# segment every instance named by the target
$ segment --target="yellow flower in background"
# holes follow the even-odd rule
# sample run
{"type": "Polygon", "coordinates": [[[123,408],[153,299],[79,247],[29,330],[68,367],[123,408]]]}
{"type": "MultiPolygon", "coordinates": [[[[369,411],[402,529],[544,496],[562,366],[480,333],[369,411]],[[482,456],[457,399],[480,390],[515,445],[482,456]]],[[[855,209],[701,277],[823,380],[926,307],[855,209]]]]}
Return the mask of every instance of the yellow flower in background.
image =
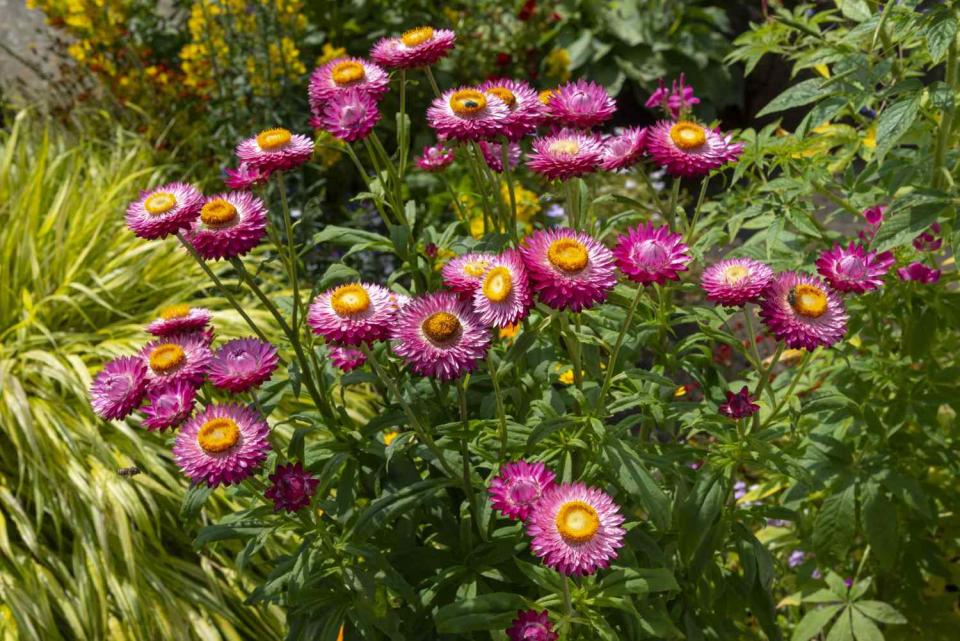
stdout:
{"type": "Polygon", "coordinates": [[[520,331],[523,325],[519,322],[506,326],[499,329],[499,337],[502,339],[513,339],[520,331]]]}
{"type": "Polygon", "coordinates": [[[475,216],[470,219],[470,233],[473,238],[478,239],[482,239],[484,235],[485,224],[482,215],[480,216],[475,216]]]}
{"type": "Polygon", "coordinates": [[[862,140],[862,145],[866,148],[871,150],[875,149],[877,145],[876,136],[877,129],[876,124],[872,124],[867,131],[862,140]]]}
{"type": "Polygon", "coordinates": [[[400,433],[398,430],[391,430],[383,433],[383,442],[385,446],[390,446],[400,433]]]}
{"type": "Polygon", "coordinates": [[[438,248],[437,254],[434,263],[434,271],[440,272],[443,267],[450,259],[454,258],[457,254],[451,250],[446,248],[438,248]]]}
{"type": "Polygon", "coordinates": [[[546,73],[548,77],[557,79],[561,81],[565,81],[569,79],[571,75],[570,65],[571,59],[569,52],[563,48],[556,48],[551,51],[545,59],[546,73]]]}
{"type": "Polygon", "coordinates": [[[338,58],[348,55],[346,49],[342,47],[334,47],[331,43],[327,42],[322,45],[322,54],[318,58],[316,62],[316,66],[320,66],[338,58]]]}
{"type": "Polygon", "coordinates": [[[315,151],[314,156],[325,168],[329,168],[336,164],[342,157],[345,143],[328,132],[321,130],[317,130],[315,137],[315,151]]]}
{"type": "MultiPolygon", "coordinates": [[[[517,212],[517,216],[520,221],[529,222],[535,215],[541,211],[541,205],[538,196],[533,192],[525,188],[518,182],[514,180],[514,195],[516,202],[517,212]]],[[[509,188],[507,182],[501,182],[501,196],[504,202],[509,205],[510,201],[509,188]]]]}

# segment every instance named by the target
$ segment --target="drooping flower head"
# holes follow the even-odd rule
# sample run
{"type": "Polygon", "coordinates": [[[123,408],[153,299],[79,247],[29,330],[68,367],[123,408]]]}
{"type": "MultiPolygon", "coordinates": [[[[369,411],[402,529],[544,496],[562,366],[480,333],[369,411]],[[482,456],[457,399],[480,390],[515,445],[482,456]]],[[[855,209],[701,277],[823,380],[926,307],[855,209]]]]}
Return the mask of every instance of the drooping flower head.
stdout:
{"type": "Polygon", "coordinates": [[[330,341],[352,345],[385,339],[388,335],[396,313],[396,306],[391,297],[393,293],[379,285],[358,282],[344,285],[328,290],[315,298],[309,309],[307,321],[313,331],[330,341]]]}
{"type": "Polygon", "coordinates": [[[261,131],[258,135],[247,139],[240,143],[236,149],[236,154],[239,160],[254,168],[272,172],[291,169],[306,162],[313,156],[313,142],[307,136],[295,134],[284,128],[273,128],[261,131]]]}
{"type": "MultiPolygon", "coordinates": [[[[498,173],[503,173],[504,169],[502,157],[502,143],[487,141],[480,141],[478,145],[486,163],[491,170],[498,173]]],[[[509,164],[511,169],[515,168],[519,161],[521,154],[521,150],[519,145],[515,143],[508,143],[507,151],[509,164]]]]}
{"type": "Polygon", "coordinates": [[[603,86],[591,81],[579,80],[572,82],[567,82],[556,89],[550,96],[546,106],[549,117],[554,121],[564,126],[586,129],[599,125],[611,118],[616,110],[616,103],[603,86]]]}
{"type": "Polygon", "coordinates": [[[255,338],[245,338],[230,340],[219,348],[210,363],[208,377],[214,386],[235,393],[241,393],[258,386],[269,380],[278,363],[277,349],[271,344],[255,338]]]}
{"type": "Polygon", "coordinates": [[[692,87],[685,84],[685,75],[681,73],[679,80],[674,80],[669,91],[661,78],[659,82],[659,86],[646,101],[645,106],[650,109],[660,107],[674,120],[682,119],[691,109],[695,105],[700,103],[700,99],[695,96],[692,87]]]}
{"type": "Polygon", "coordinates": [[[421,26],[404,32],[400,37],[384,38],[376,43],[370,53],[371,58],[379,64],[391,69],[407,69],[431,65],[443,58],[454,46],[456,37],[453,31],[445,29],[435,29],[429,26],[421,26]]]}
{"type": "Polygon", "coordinates": [[[542,462],[530,463],[520,460],[504,464],[501,468],[499,474],[490,481],[489,492],[492,508],[511,520],[525,521],[533,507],[547,488],[554,484],[555,474],[546,468],[542,462]]]}
{"type": "Polygon", "coordinates": [[[120,357],[108,362],[93,380],[90,390],[90,402],[95,413],[104,420],[119,420],[128,416],[142,402],[146,389],[146,368],[141,359],[134,356],[120,357]]]}
{"type": "Polygon", "coordinates": [[[149,404],[142,409],[145,418],[141,424],[151,431],[158,431],[178,426],[185,422],[193,412],[196,393],[196,388],[188,382],[180,380],[150,391],[148,395],[149,404]]]}
{"type": "Polygon", "coordinates": [[[566,228],[557,228],[538,231],[525,239],[520,249],[533,288],[542,302],[555,309],[568,309],[580,311],[606,299],[608,293],[616,284],[614,257],[609,249],[585,233],[566,228]]]}
{"type": "Polygon", "coordinates": [[[850,242],[846,249],[837,243],[832,249],[823,252],[816,262],[818,271],[836,291],[861,293],[882,287],[883,277],[894,263],[894,255],[890,252],[866,251],[864,247],[850,242]]]}
{"type": "Polygon", "coordinates": [[[524,81],[511,79],[491,79],[480,85],[479,89],[485,93],[495,95],[507,106],[507,114],[503,121],[503,135],[512,141],[517,141],[529,134],[533,133],[545,118],[544,105],[539,99],[537,91],[524,81]]]}
{"type": "Polygon", "coordinates": [[[159,318],[151,322],[146,328],[148,332],[156,336],[167,336],[200,330],[207,326],[212,317],[212,313],[208,309],[190,306],[186,304],[176,304],[162,308],[159,313],[159,318]]]}
{"type": "Polygon", "coordinates": [[[719,406],[719,413],[732,419],[738,419],[748,417],[754,415],[760,410],[760,406],[754,401],[750,394],[748,386],[743,386],[739,392],[735,393],[726,390],[726,402],[719,406]]]}
{"type": "Polygon", "coordinates": [[[921,262],[914,262],[907,266],[899,268],[897,271],[898,277],[903,281],[912,281],[927,284],[935,283],[939,281],[941,274],[941,270],[932,268],[921,262]]]}
{"type": "Polygon", "coordinates": [[[638,163],[644,151],[646,135],[646,129],[639,127],[630,127],[619,134],[606,139],[603,144],[603,152],[601,167],[605,170],[610,171],[628,168],[638,163]]]}
{"type": "Polygon", "coordinates": [[[267,211],[263,201],[249,192],[241,191],[235,191],[218,194],[207,199],[204,203],[199,216],[192,224],[187,233],[187,238],[199,254],[207,260],[228,259],[244,255],[258,245],[266,233],[267,219],[267,211]]]}
{"type": "Polygon", "coordinates": [[[760,315],[773,335],[779,340],[783,340],[788,347],[812,350],[819,346],[829,347],[845,335],[848,316],[838,295],[821,279],[810,275],[794,272],[783,272],[775,275],[763,293],[760,308],[760,315]]]}
{"type": "Polygon", "coordinates": [[[189,227],[191,222],[197,215],[203,203],[203,196],[194,186],[180,182],[174,182],[141,193],[139,198],[128,206],[125,217],[128,227],[138,236],[148,240],[162,238],[189,227]]]}
{"type": "Polygon", "coordinates": [[[671,232],[667,226],[656,227],[651,222],[635,226],[619,237],[613,252],[618,267],[630,280],[647,285],[654,283],[663,284],[668,280],[679,280],[679,272],[686,271],[690,258],[687,245],[683,243],[681,234],[671,232]]]}
{"type": "Polygon", "coordinates": [[[566,575],[586,575],[594,573],[598,569],[608,567],[610,560],[616,558],[618,548],[622,547],[625,531],[621,526],[624,520],[617,505],[609,495],[597,488],[588,487],[581,483],[553,485],[546,489],[528,517],[526,531],[531,538],[531,551],[542,559],[546,565],[566,575]]]}
{"type": "Polygon", "coordinates": [[[446,91],[442,96],[435,98],[427,112],[428,124],[436,131],[439,136],[457,140],[477,140],[498,135],[504,132],[504,123],[508,113],[507,107],[498,96],[483,92],[475,88],[463,87],[446,91]]]}
{"type": "Polygon", "coordinates": [[[237,404],[209,405],[189,420],[178,434],[172,451],[175,461],[184,474],[195,483],[205,482],[209,487],[238,483],[252,474],[264,461],[270,448],[267,438],[270,430],[268,424],[257,412],[237,404]]]}
{"type": "Polygon", "coordinates": [[[600,138],[594,134],[573,130],[565,129],[553,134],[533,139],[532,144],[533,151],[527,161],[528,167],[533,171],[551,180],[556,179],[565,180],[595,171],[603,158],[603,144],[600,138]]]}
{"type": "Polygon", "coordinates": [[[271,173],[264,169],[256,168],[252,167],[246,163],[240,163],[236,169],[225,168],[224,172],[226,176],[224,180],[225,185],[230,189],[239,190],[247,190],[254,186],[262,185],[269,180],[271,173]]]}
{"type": "Polygon", "coordinates": [[[704,270],[701,279],[701,286],[706,293],[709,300],[728,307],[738,307],[750,302],[757,301],[761,293],[773,277],[773,270],[764,263],[748,258],[732,258],[719,261],[704,270]]]}
{"type": "Polygon", "coordinates": [[[330,61],[314,70],[311,75],[308,91],[310,107],[313,113],[318,116],[323,113],[325,105],[335,96],[350,89],[354,89],[369,95],[375,103],[388,91],[389,79],[388,74],[377,64],[355,57],[342,57],[330,61]]]}
{"type": "Polygon", "coordinates": [[[455,160],[455,155],[454,150],[446,148],[442,142],[432,146],[424,147],[422,154],[416,158],[417,165],[423,170],[429,172],[437,172],[443,170],[455,160]]]}
{"type": "Polygon", "coordinates": [[[939,223],[934,222],[928,230],[923,232],[914,239],[912,244],[917,251],[926,252],[933,252],[939,250],[942,245],[942,238],[935,235],[942,233],[939,223]]]}
{"type": "Polygon", "coordinates": [[[509,250],[491,259],[489,268],[482,277],[482,281],[473,294],[473,306],[480,320],[484,325],[502,328],[522,320],[528,313],[532,300],[528,277],[521,255],[517,250],[509,250]]]}
{"type": "Polygon", "coordinates": [[[381,113],[374,97],[360,89],[352,88],[337,93],[330,97],[323,108],[318,124],[326,131],[337,138],[349,142],[360,140],[366,137],[372,130],[381,117],[381,113]]]}
{"type": "Polygon", "coordinates": [[[484,326],[472,309],[470,303],[462,300],[454,292],[437,292],[414,298],[400,310],[391,336],[394,341],[394,352],[405,360],[415,373],[446,381],[455,379],[474,369],[478,361],[484,358],[491,340],[490,330],[484,326]]]}
{"type": "Polygon", "coordinates": [[[152,390],[160,388],[177,381],[184,381],[193,386],[201,385],[206,374],[212,354],[201,332],[194,332],[163,337],[144,345],[139,355],[146,368],[146,378],[148,389],[152,390]]]}
{"type": "Polygon", "coordinates": [[[691,121],[661,121],[647,130],[646,150],[656,163],[664,167],[671,176],[680,177],[698,177],[737,159],[742,152],[743,144],[733,143],[731,135],[725,135],[716,129],[710,129],[691,121]]]}
{"type": "Polygon", "coordinates": [[[455,291],[472,295],[476,288],[482,285],[484,277],[494,258],[495,254],[471,252],[454,258],[449,261],[442,267],[441,274],[443,278],[444,285],[455,291]]]}
{"type": "Polygon", "coordinates": [[[264,493],[264,497],[273,500],[275,513],[284,510],[292,513],[308,506],[317,490],[319,480],[304,469],[302,463],[298,461],[296,463],[277,466],[274,473],[268,477],[272,484],[264,493]]]}
{"type": "Polygon", "coordinates": [[[360,350],[350,346],[329,344],[328,349],[329,357],[334,366],[341,370],[342,372],[347,373],[363,365],[366,361],[366,355],[360,350]]]}
{"type": "Polygon", "coordinates": [[[538,613],[534,610],[519,610],[516,617],[506,631],[508,638],[512,641],[556,641],[558,637],[551,624],[547,610],[538,613]]]}

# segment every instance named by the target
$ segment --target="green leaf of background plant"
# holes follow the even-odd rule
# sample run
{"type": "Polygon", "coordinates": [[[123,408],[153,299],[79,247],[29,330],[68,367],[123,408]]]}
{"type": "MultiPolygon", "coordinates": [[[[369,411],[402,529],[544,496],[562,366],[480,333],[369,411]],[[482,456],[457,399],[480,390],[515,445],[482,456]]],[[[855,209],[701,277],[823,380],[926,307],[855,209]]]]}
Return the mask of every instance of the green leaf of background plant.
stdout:
{"type": "Polygon", "coordinates": [[[621,441],[615,440],[607,444],[604,449],[604,455],[612,470],[616,471],[619,481],[628,492],[639,497],[641,503],[648,512],[651,519],[658,529],[668,529],[670,522],[671,503],[669,498],[656,483],[647,471],[643,462],[637,454],[621,441]]]}
{"type": "Polygon", "coordinates": [[[819,550],[829,551],[837,555],[845,553],[853,538],[856,523],[855,484],[850,483],[845,489],[826,498],[821,507],[814,524],[813,541],[815,547],[819,550]]]}
{"type": "Polygon", "coordinates": [[[808,610],[794,630],[791,641],[808,641],[822,630],[843,606],[841,605],[828,605],[826,606],[818,607],[808,610]]]}
{"type": "Polygon", "coordinates": [[[526,608],[526,602],[522,597],[514,593],[490,593],[461,601],[440,608],[433,618],[438,633],[461,633],[486,630],[502,630],[507,628],[518,610],[526,608]]]}
{"type": "Polygon", "coordinates": [[[855,605],[862,613],[878,622],[889,624],[906,624],[907,620],[903,615],[892,606],[884,602],[872,600],[858,601],[855,605]]]}
{"type": "Polygon", "coordinates": [[[818,78],[812,78],[793,85],[768,103],[756,116],[759,117],[805,105],[823,99],[831,94],[824,93],[821,88],[823,81],[818,78]]]}
{"type": "Polygon", "coordinates": [[[912,125],[918,113],[922,94],[918,91],[904,96],[902,96],[883,110],[878,116],[876,136],[877,144],[875,155],[878,163],[882,163],[885,156],[899,141],[912,125]]]}
{"type": "Polygon", "coordinates": [[[883,568],[891,568],[896,561],[898,546],[898,522],[896,506],[882,494],[881,488],[878,483],[871,481],[863,484],[861,516],[864,533],[878,561],[883,568]]]}

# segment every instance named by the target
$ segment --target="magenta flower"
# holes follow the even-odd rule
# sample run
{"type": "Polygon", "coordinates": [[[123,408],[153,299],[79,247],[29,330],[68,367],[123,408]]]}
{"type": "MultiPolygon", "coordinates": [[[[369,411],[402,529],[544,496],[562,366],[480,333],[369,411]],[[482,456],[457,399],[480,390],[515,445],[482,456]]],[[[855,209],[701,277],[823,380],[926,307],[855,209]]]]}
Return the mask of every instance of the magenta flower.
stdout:
{"type": "Polygon", "coordinates": [[[343,372],[347,373],[363,365],[366,361],[366,355],[360,350],[350,346],[342,345],[328,344],[328,353],[332,364],[343,372]]]}
{"type": "Polygon", "coordinates": [[[165,429],[179,426],[187,420],[193,412],[196,393],[196,388],[186,381],[180,380],[150,391],[148,395],[149,404],[142,409],[145,418],[141,424],[151,431],[161,431],[165,429]]]}
{"type": "Polygon", "coordinates": [[[210,310],[204,308],[192,307],[186,304],[176,304],[160,309],[159,318],[151,322],[146,328],[148,332],[156,336],[168,336],[205,329],[212,317],[210,310]]]}
{"type": "Polygon", "coordinates": [[[134,356],[119,357],[108,362],[93,380],[90,390],[90,401],[95,414],[105,420],[120,420],[127,417],[142,402],[146,389],[146,368],[141,359],[134,356]]]}
{"type": "Polygon", "coordinates": [[[526,532],[531,538],[531,551],[542,559],[546,565],[565,575],[589,575],[599,569],[608,567],[610,560],[616,558],[618,548],[622,547],[625,531],[621,526],[624,520],[617,505],[611,497],[598,488],[590,488],[581,483],[548,486],[527,519],[526,532]]]}
{"type": "Polygon", "coordinates": [[[941,274],[941,270],[932,268],[920,262],[914,262],[907,266],[899,268],[897,271],[899,278],[903,281],[912,281],[927,284],[935,283],[939,281],[941,274]]]}
{"type": "Polygon", "coordinates": [[[880,226],[884,220],[885,214],[887,207],[884,205],[875,205],[875,206],[868,208],[863,211],[863,215],[867,223],[875,227],[880,226]]]}
{"type": "Polygon", "coordinates": [[[537,127],[545,120],[544,104],[539,99],[537,91],[524,81],[509,79],[491,79],[480,85],[479,89],[487,94],[491,94],[499,98],[507,107],[508,112],[502,122],[504,135],[511,141],[517,141],[529,134],[535,132],[537,127]]]}
{"type": "Polygon", "coordinates": [[[235,258],[246,254],[258,245],[266,233],[267,219],[267,210],[262,200],[249,192],[233,191],[210,196],[204,203],[199,216],[187,231],[186,238],[201,256],[208,260],[235,258]]]}
{"type": "Polygon", "coordinates": [[[619,236],[613,252],[618,267],[630,280],[647,285],[654,283],[663,284],[668,280],[679,280],[679,272],[686,271],[690,258],[687,245],[683,243],[681,234],[672,232],[665,226],[656,227],[650,222],[629,229],[626,234],[619,236]]]}
{"type": "Polygon", "coordinates": [[[931,226],[928,231],[924,231],[913,240],[913,246],[917,251],[926,252],[931,252],[939,250],[942,245],[942,238],[938,238],[935,234],[940,234],[941,230],[940,224],[935,222],[931,226]]]}
{"type": "Polygon", "coordinates": [[[526,316],[532,303],[532,298],[527,273],[520,253],[516,250],[509,250],[491,259],[489,269],[485,272],[481,284],[475,288],[473,295],[473,307],[482,324],[499,328],[505,327],[521,320],[526,316]]]}
{"type": "Polygon", "coordinates": [[[422,26],[404,32],[400,37],[384,38],[376,43],[370,53],[370,57],[379,64],[391,69],[408,69],[432,65],[444,57],[454,46],[456,37],[453,31],[445,29],[435,29],[429,26],[422,26]]]}
{"type": "Polygon", "coordinates": [[[351,89],[355,89],[370,96],[375,103],[388,91],[389,75],[378,65],[357,57],[342,57],[331,61],[317,68],[312,72],[309,83],[308,94],[311,111],[318,117],[324,112],[324,107],[336,95],[351,89]]]}
{"type": "Polygon", "coordinates": [[[365,138],[372,130],[381,117],[381,113],[374,97],[360,89],[352,88],[335,93],[329,100],[323,108],[319,123],[321,127],[335,137],[348,142],[353,142],[365,138]]]}
{"type": "Polygon", "coordinates": [[[422,155],[416,158],[416,164],[423,170],[429,172],[437,172],[443,170],[455,160],[455,154],[453,150],[445,147],[442,142],[432,146],[424,147],[422,155]]]}
{"type": "Polygon", "coordinates": [[[727,401],[719,406],[719,413],[732,419],[738,419],[748,417],[755,414],[759,411],[760,406],[754,402],[750,394],[747,386],[743,386],[741,390],[736,394],[729,391],[725,392],[727,401]]]}
{"type": "Polygon", "coordinates": [[[312,140],[305,136],[292,133],[288,130],[283,128],[274,128],[261,131],[258,135],[247,139],[237,145],[236,152],[239,161],[255,169],[271,172],[291,169],[306,162],[312,157],[314,148],[312,140]]]}
{"type": "Polygon", "coordinates": [[[139,356],[147,369],[146,374],[147,387],[151,390],[163,387],[170,383],[182,380],[193,386],[201,385],[206,374],[212,355],[209,347],[200,332],[163,337],[149,343],[142,348],[139,356]]]}
{"type": "Polygon", "coordinates": [[[236,190],[246,190],[252,187],[264,184],[269,180],[271,174],[268,170],[253,167],[245,163],[240,163],[236,169],[227,168],[223,171],[227,174],[224,183],[228,188],[236,190]]]}
{"type": "Polygon", "coordinates": [[[891,252],[878,253],[874,251],[868,252],[861,246],[851,242],[846,249],[837,243],[831,250],[823,252],[816,262],[818,271],[836,291],[861,293],[881,287],[883,283],[883,277],[894,263],[894,258],[891,252]]]}
{"type": "Polygon", "coordinates": [[[183,473],[195,483],[205,482],[209,487],[238,483],[252,474],[265,460],[270,449],[268,441],[269,425],[257,412],[236,404],[210,405],[187,422],[178,434],[172,451],[174,460],[183,473]]]}
{"type": "Polygon", "coordinates": [[[451,259],[442,267],[441,274],[443,278],[444,285],[455,291],[471,295],[483,282],[484,276],[496,255],[489,253],[481,253],[471,252],[451,259]]]}
{"type": "Polygon", "coordinates": [[[628,168],[636,164],[640,159],[644,151],[646,136],[646,128],[630,127],[618,135],[607,138],[603,144],[603,154],[601,162],[601,168],[608,171],[628,168]]]}
{"type": "Polygon", "coordinates": [[[258,386],[269,380],[279,361],[276,348],[271,344],[255,338],[233,339],[220,347],[210,362],[208,376],[211,383],[216,387],[235,393],[242,393],[258,386]]]}
{"type": "Polygon", "coordinates": [[[150,240],[166,237],[189,227],[192,220],[197,217],[203,202],[203,195],[193,186],[181,181],[164,185],[155,189],[141,192],[139,198],[128,206],[125,217],[128,227],[139,237],[150,240]]]}
{"type": "Polygon", "coordinates": [[[764,289],[773,277],[773,270],[763,263],[749,258],[733,258],[719,261],[704,270],[701,279],[701,286],[706,293],[709,300],[728,307],[738,307],[757,300],[764,289]]]}
{"type": "Polygon", "coordinates": [[[779,340],[783,340],[788,347],[812,350],[821,345],[828,347],[840,340],[846,333],[848,316],[838,295],[823,281],[815,276],[794,272],[784,272],[774,276],[763,293],[760,305],[760,315],[770,332],[779,340]]]}
{"type": "Polygon", "coordinates": [[[475,88],[463,88],[447,90],[441,97],[435,98],[427,112],[428,124],[437,132],[438,136],[458,140],[478,140],[499,135],[504,133],[504,122],[509,112],[507,107],[500,98],[492,94],[485,93],[475,88]]]}
{"type": "Polygon", "coordinates": [[[533,152],[528,156],[527,165],[531,170],[549,179],[567,180],[573,177],[590,173],[596,170],[603,158],[604,148],[601,139],[595,134],[566,129],[544,137],[532,139],[533,152]]]}
{"type": "Polygon", "coordinates": [[[605,299],[616,283],[613,253],[598,241],[585,233],[565,228],[536,231],[524,240],[520,249],[532,286],[542,302],[555,309],[569,309],[576,311],[589,308],[605,299]]]}
{"type": "MultiPolygon", "coordinates": [[[[502,159],[502,143],[480,140],[479,146],[484,159],[489,168],[495,172],[502,173],[504,169],[502,159]]],[[[519,161],[521,154],[521,150],[519,145],[515,143],[508,143],[508,159],[511,169],[516,167],[519,161]]]]}
{"type": "Polygon", "coordinates": [[[578,80],[566,83],[557,88],[550,97],[546,106],[547,114],[551,120],[564,126],[586,129],[596,126],[610,119],[616,111],[616,103],[603,86],[591,81],[578,80]]]}
{"type": "Polygon", "coordinates": [[[645,104],[647,108],[661,107],[674,120],[679,120],[691,110],[692,106],[700,103],[700,99],[695,96],[692,87],[685,84],[685,75],[681,73],[679,80],[674,80],[669,91],[661,78],[659,82],[659,86],[651,95],[645,104]]]}
{"type": "Polygon", "coordinates": [[[489,491],[492,508],[511,520],[525,521],[536,503],[546,489],[554,484],[555,474],[546,468],[542,462],[530,463],[520,460],[504,464],[501,468],[499,475],[490,480],[489,491]]]}
{"type": "Polygon", "coordinates": [[[390,335],[394,342],[394,352],[405,360],[415,373],[447,381],[456,379],[475,368],[478,361],[484,358],[491,341],[491,331],[484,326],[467,301],[463,301],[454,292],[436,292],[414,298],[400,310],[390,335]]]}
{"type": "Polygon", "coordinates": [[[737,159],[744,149],[742,144],[732,142],[730,135],[723,135],[718,129],[709,129],[691,121],[661,121],[647,129],[646,150],[656,163],[664,167],[671,176],[680,177],[699,177],[737,159]]]}
{"type": "Polygon", "coordinates": [[[557,641],[558,635],[554,630],[549,618],[547,609],[538,614],[535,610],[520,611],[517,614],[517,618],[513,620],[506,633],[510,641],[557,641]]]}
{"type": "Polygon", "coordinates": [[[298,461],[296,463],[277,466],[274,473],[268,477],[272,484],[264,493],[264,497],[273,500],[275,513],[284,510],[293,513],[309,506],[319,484],[319,480],[304,469],[302,463],[298,461]]]}
{"type": "Polygon", "coordinates": [[[333,342],[354,345],[385,339],[388,335],[396,314],[396,306],[391,297],[391,292],[379,285],[357,282],[336,287],[318,295],[310,306],[308,314],[307,322],[314,332],[333,342]]]}

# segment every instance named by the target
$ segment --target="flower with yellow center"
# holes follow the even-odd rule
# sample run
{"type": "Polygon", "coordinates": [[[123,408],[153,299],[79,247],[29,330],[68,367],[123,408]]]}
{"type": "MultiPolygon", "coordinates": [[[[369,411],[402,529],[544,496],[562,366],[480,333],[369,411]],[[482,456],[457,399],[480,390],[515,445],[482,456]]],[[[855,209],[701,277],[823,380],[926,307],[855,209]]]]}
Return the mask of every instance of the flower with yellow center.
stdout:
{"type": "Polygon", "coordinates": [[[452,94],[449,100],[449,104],[452,111],[460,116],[464,116],[476,114],[486,107],[487,101],[482,92],[474,89],[464,89],[456,91],[452,94]]]}
{"type": "Polygon", "coordinates": [[[171,372],[183,364],[185,360],[185,353],[181,346],[173,343],[165,343],[159,345],[152,350],[149,356],[149,363],[151,368],[155,373],[164,374],[171,372]]]}
{"type": "Polygon", "coordinates": [[[706,132],[703,127],[695,123],[688,121],[681,121],[674,124],[670,129],[670,137],[674,144],[681,149],[686,150],[691,150],[701,147],[706,141],[706,132]]]}
{"type": "Polygon", "coordinates": [[[260,132],[256,137],[257,144],[263,151],[275,151],[282,148],[291,142],[292,135],[289,130],[282,128],[272,128],[260,132]]]}
{"type": "Polygon", "coordinates": [[[465,263],[463,267],[463,273],[468,276],[480,278],[485,273],[489,266],[489,262],[485,260],[477,260],[475,261],[470,261],[465,263]]]}
{"type": "Polygon", "coordinates": [[[454,315],[448,312],[436,312],[427,317],[422,324],[422,330],[428,338],[437,343],[444,343],[454,337],[461,330],[461,324],[458,318],[454,315]]]}
{"type": "Polygon", "coordinates": [[[738,264],[733,264],[724,270],[723,274],[725,282],[731,285],[733,285],[737,283],[749,275],[749,271],[745,266],[738,264]]]}
{"type": "Polygon", "coordinates": [[[400,39],[405,46],[412,48],[420,45],[432,39],[434,34],[434,29],[429,26],[421,26],[407,31],[402,34],[400,39]]]}
{"type": "Polygon", "coordinates": [[[200,218],[203,224],[209,227],[221,227],[229,225],[236,221],[238,214],[238,210],[233,204],[222,198],[217,198],[209,201],[203,205],[200,214],[200,218]]]}
{"type": "Polygon", "coordinates": [[[362,313],[368,310],[370,306],[370,298],[363,286],[357,283],[340,286],[334,290],[330,298],[331,307],[338,315],[343,316],[362,313]]]}
{"type": "Polygon", "coordinates": [[[492,302],[497,303],[504,301],[511,293],[513,286],[513,280],[511,272],[507,267],[501,266],[491,269],[484,279],[482,286],[483,295],[492,302]]]}
{"type": "Polygon", "coordinates": [[[600,526],[598,512],[590,505],[582,501],[570,501],[561,505],[556,517],[556,527],[561,537],[569,544],[582,544],[591,541],[598,531],[600,526]]]}
{"type": "Polygon", "coordinates": [[[177,200],[173,193],[160,191],[152,194],[144,201],[144,208],[150,215],[157,216],[167,213],[177,205],[177,200]]]}
{"type": "Polygon", "coordinates": [[[794,310],[801,315],[810,318],[817,318],[823,315],[827,311],[828,299],[826,293],[821,289],[813,285],[801,284],[794,287],[788,296],[789,301],[794,310]]]}
{"type": "Polygon", "coordinates": [[[365,70],[363,65],[359,62],[351,60],[347,60],[336,64],[331,71],[331,78],[338,86],[346,86],[362,80],[365,76],[365,70]]]}
{"type": "Polygon", "coordinates": [[[543,105],[548,105],[553,96],[556,94],[556,89],[546,89],[539,92],[538,98],[543,105]]]}
{"type": "Polygon", "coordinates": [[[505,104],[510,107],[515,106],[517,100],[515,94],[510,90],[505,87],[498,86],[487,89],[487,92],[496,96],[505,104]]]}
{"type": "Polygon", "coordinates": [[[550,144],[548,148],[551,154],[576,155],[580,150],[579,144],[576,140],[564,138],[555,141],[550,144]]]}
{"type": "Polygon", "coordinates": [[[209,454],[216,454],[221,453],[236,445],[240,437],[240,429],[235,421],[227,417],[218,417],[207,421],[203,424],[197,434],[197,442],[204,451],[209,454]]]}
{"type": "Polygon", "coordinates": [[[168,306],[160,310],[159,316],[165,320],[169,320],[183,318],[189,315],[191,309],[189,305],[181,303],[168,306]]]}
{"type": "Polygon", "coordinates": [[[548,248],[547,257],[551,264],[561,270],[568,273],[576,273],[581,271],[588,265],[588,253],[586,247],[576,239],[570,238],[561,238],[552,242],[548,248]]]}

